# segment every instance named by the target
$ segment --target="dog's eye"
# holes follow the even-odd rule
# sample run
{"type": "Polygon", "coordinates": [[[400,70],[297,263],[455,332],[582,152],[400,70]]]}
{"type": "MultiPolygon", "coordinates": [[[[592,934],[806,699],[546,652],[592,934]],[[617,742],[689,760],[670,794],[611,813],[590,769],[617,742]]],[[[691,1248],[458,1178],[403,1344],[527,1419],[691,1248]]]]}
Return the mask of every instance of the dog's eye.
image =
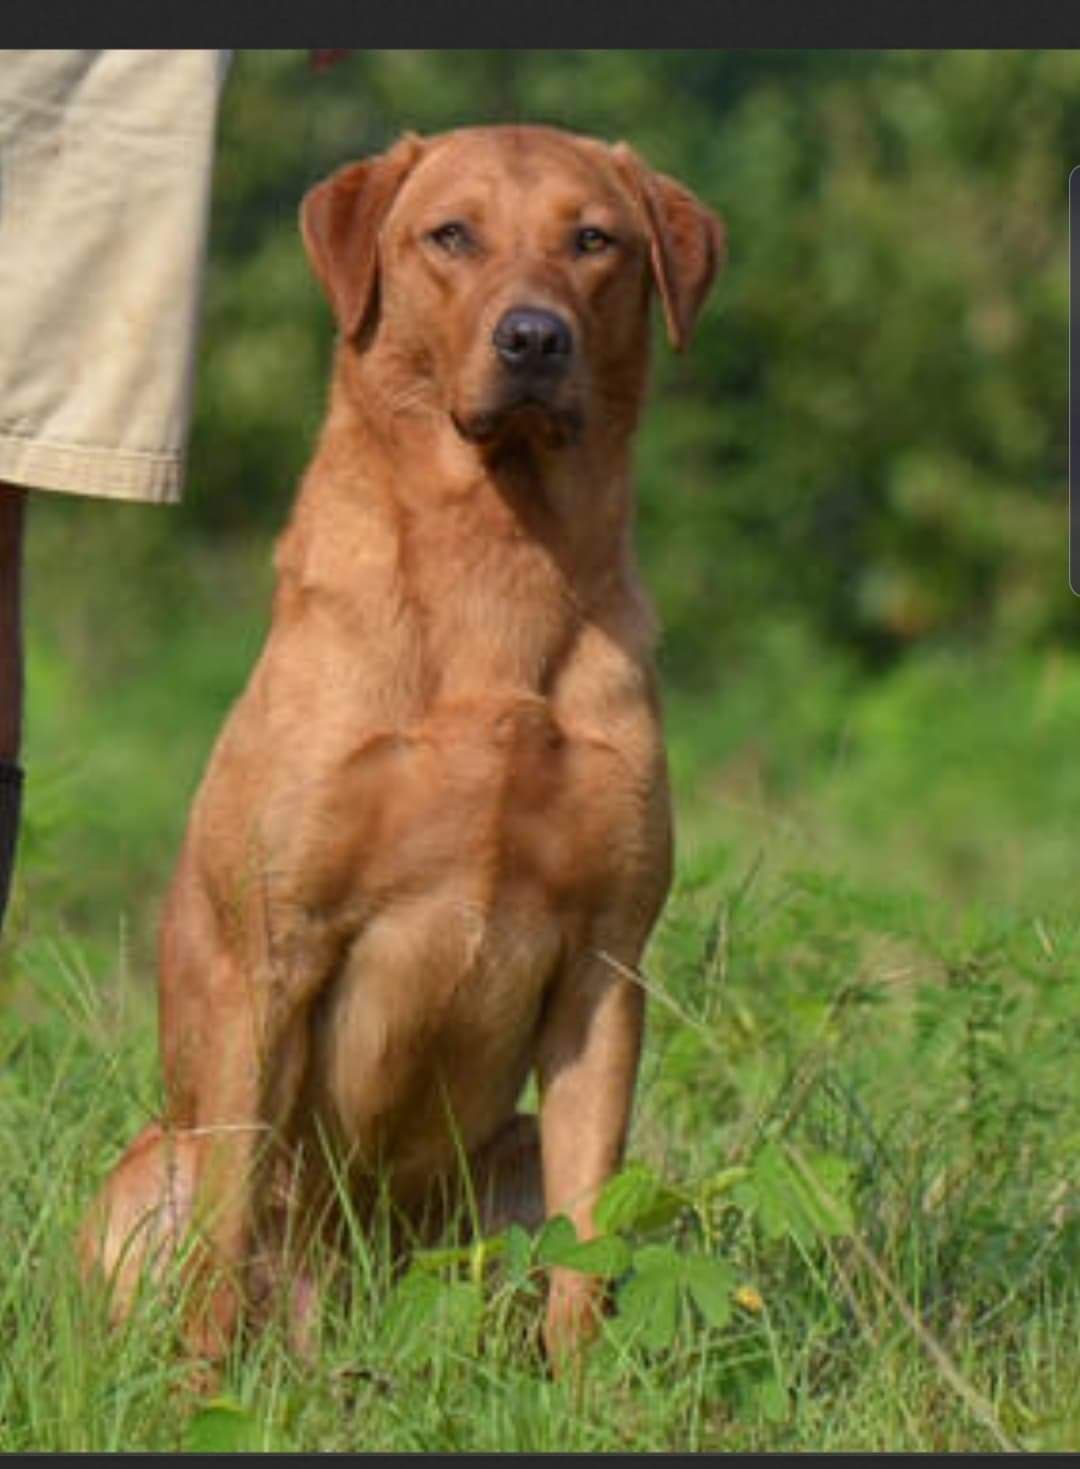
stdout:
{"type": "Polygon", "coordinates": [[[471,249],[473,242],[468,228],[461,221],[449,221],[428,232],[428,238],[442,250],[449,254],[462,254],[471,249]]]}
{"type": "Polygon", "coordinates": [[[587,226],[576,230],[574,237],[574,248],[577,254],[597,254],[609,249],[615,242],[613,237],[605,231],[595,226],[587,226]]]}

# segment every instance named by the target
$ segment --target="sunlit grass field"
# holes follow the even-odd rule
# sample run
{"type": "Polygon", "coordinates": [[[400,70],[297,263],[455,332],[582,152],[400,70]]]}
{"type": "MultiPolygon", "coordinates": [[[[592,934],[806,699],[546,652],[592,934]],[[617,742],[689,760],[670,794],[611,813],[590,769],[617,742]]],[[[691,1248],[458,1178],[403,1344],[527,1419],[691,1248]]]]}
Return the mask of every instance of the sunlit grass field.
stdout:
{"type": "Polygon", "coordinates": [[[1080,889],[1075,879],[1080,828],[1080,659],[927,653],[871,683],[778,626],[762,643],[760,663],[704,701],[670,691],[667,714],[680,829],[677,884],[641,974],[652,1001],[627,1171],[605,1200],[610,1243],[591,1263],[611,1280],[614,1309],[583,1381],[552,1381],[535,1338],[544,1262],[569,1246],[550,1231],[429,1254],[395,1275],[377,1240],[358,1239],[343,1288],[329,1294],[314,1360],[296,1361],[274,1327],[238,1348],[212,1403],[190,1397],[175,1340],[173,1298],[149,1294],[125,1330],[107,1331],[101,1304],[77,1288],[70,1240],[84,1206],[121,1147],[157,1106],[152,939],[156,911],[195,783],[219,722],[260,644],[269,582],[266,546],[178,556],[166,512],[48,506],[34,517],[30,596],[29,812],[18,891],[0,964],[0,1446],[3,1451],[235,1449],[406,1451],[983,1451],[1080,1449],[1080,889]]]}

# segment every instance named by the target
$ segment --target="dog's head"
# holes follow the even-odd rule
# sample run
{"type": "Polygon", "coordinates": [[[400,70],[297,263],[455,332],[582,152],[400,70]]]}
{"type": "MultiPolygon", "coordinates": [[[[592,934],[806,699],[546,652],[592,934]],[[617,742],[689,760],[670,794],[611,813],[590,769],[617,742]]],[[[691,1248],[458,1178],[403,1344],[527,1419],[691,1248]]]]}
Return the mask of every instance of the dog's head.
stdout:
{"type": "Polygon", "coordinates": [[[594,419],[634,421],[644,388],[649,301],[656,290],[674,348],[685,347],[725,250],[723,223],[682,185],[649,169],[626,144],[609,145],[546,127],[505,126],[462,130],[428,139],[407,135],[380,157],[346,166],[309,192],[301,205],[301,229],[312,267],[326,290],[343,336],[362,352],[377,346],[404,405],[446,413],[464,438],[488,444],[516,435],[537,436],[553,446],[573,441],[594,419]]]}

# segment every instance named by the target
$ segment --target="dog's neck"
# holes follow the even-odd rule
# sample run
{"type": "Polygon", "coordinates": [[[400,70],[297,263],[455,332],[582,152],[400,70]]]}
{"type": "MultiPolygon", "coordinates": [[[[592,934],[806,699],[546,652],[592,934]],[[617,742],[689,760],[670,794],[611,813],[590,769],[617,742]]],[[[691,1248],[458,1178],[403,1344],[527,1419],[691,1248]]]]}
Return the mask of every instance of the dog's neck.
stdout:
{"type": "Polygon", "coordinates": [[[651,614],[638,582],[631,538],[630,434],[612,422],[587,424],[578,441],[557,447],[522,439],[481,446],[465,441],[446,412],[398,408],[380,401],[377,380],[348,366],[336,374],[321,438],[277,555],[279,606],[315,603],[379,638],[405,634],[424,643],[424,663],[437,672],[439,687],[512,684],[540,690],[550,685],[585,624],[605,626],[638,661],[647,658],[652,639],[651,614]]]}

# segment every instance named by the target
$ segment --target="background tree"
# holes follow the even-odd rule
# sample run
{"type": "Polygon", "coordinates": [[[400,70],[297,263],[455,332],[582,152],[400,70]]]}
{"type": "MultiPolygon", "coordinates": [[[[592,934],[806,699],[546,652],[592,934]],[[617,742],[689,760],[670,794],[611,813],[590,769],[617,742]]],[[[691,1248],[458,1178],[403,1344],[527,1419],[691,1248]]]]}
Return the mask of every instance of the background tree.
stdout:
{"type": "Polygon", "coordinates": [[[1033,645],[1075,636],[1066,579],[1066,177],[1080,153],[1080,52],[445,52],[360,52],[320,78],[310,77],[304,52],[239,52],[226,96],[214,209],[213,257],[191,490],[183,515],[192,535],[243,534],[279,525],[321,411],[331,320],[303,262],[294,219],[302,191],[339,162],[382,148],[406,127],[428,132],[477,121],[538,120],[632,142],[655,165],[684,179],[728,219],[732,258],[686,359],[657,351],[657,396],[640,452],[641,548],[664,612],[668,676],[693,689],[711,686],[717,669],[783,626],[804,646],[823,645],[877,668],[919,643],[943,639],[1033,645]]]}

